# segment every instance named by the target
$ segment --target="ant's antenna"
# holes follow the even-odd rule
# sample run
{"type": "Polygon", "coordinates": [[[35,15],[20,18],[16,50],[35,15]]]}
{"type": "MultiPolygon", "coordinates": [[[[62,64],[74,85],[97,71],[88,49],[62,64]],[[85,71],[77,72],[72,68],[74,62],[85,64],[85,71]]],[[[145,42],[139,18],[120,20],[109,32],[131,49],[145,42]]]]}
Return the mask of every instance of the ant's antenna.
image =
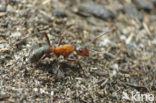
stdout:
{"type": "Polygon", "coordinates": [[[106,34],[107,33],[112,32],[110,31],[105,31],[103,32],[90,42],[93,42],[99,38],[100,37],[106,34]]]}
{"type": "MultiPolygon", "coordinates": [[[[115,55],[112,54],[107,52],[101,52],[94,50],[90,50],[88,51],[98,52],[96,53],[101,53],[112,58],[116,58],[115,55]]],[[[100,37],[106,34],[107,33],[112,32],[110,31],[105,31],[103,32],[90,42],[93,42],[99,38],[100,37]]]]}
{"type": "Polygon", "coordinates": [[[106,52],[101,52],[94,50],[88,50],[91,51],[103,54],[110,57],[114,59],[116,58],[116,56],[110,53],[106,52]]]}

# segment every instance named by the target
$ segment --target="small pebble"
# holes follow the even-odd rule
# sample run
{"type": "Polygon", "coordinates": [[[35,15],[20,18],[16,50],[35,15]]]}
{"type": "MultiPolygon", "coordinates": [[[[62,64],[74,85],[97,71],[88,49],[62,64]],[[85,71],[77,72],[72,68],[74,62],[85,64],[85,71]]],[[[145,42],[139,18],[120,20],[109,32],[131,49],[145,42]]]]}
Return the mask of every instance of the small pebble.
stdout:
{"type": "Polygon", "coordinates": [[[14,55],[15,60],[19,60],[20,58],[20,56],[18,55],[14,55]]]}
{"type": "Polygon", "coordinates": [[[120,36],[120,40],[126,41],[126,36],[122,35],[120,36]]]}
{"type": "Polygon", "coordinates": [[[112,42],[107,38],[104,38],[100,43],[99,45],[101,46],[105,46],[109,44],[110,43],[112,42]]]}
{"type": "Polygon", "coordinates": [[[51,94],[52,97],[54,95],[54,91],[51,91],[50,95],[51,94]]]}
{"type": "Polygon", "coordinates": [[[10,12],[11,12],[15,11],[13,7],[10,5],[7,6],[7,11],[10,12]]]}
{"type": "Polygon", "coordinates": [[[123,75],[127,78],[131,76],[128,74],[123,75]]]}
{"type": "Polygon", "coordinates": [[[38,88],[34,88],[33,91],[38,92],[38,88]]]}
{"type": "Polygon", "coordinates": [[[11,34],[11,37],[20,37],[21,35],[21,33],[19,32],[15,32],[11,34]]]}
{"type": "Polygon", "coordinates": [[[6,46],[4,44],[0,44],[0,49],[2,49],[6,46]]]}
{"type": "Polygon", "coordinates": [[[156,39],[152,41],[152,44],[156,45],[156,39]]]}
{"type": "Polygon", "coordinates": [[[117,99],[118,97],[118,96],[117,92],[113,92],[112,94],[112,98],[117,99]]]}
{"type": "Polygon", "coordinates": [[[45,90],[41,88],[40,87],[40,92],[41,94],[45,93],[45,90]]]}
{"type": "Polygon", "coordinates": [[[143,48],[145,47],[144,44],[142,44],[142,43],[137,46],[143,48]]]}
{"type": "Polygon", "coordinates": [[[118,64],[114,64],[113,67],[114,69],[118,69],[119,68],[118,64]]]}
{"type": "Polygon", "coordinates": [[[135,42],[131,41],[129,44],[129,46],[131,46],[133,48],[137,48],[137,46],[135,42]]]}
{"type": "Polygon", "coordinates": [[[0,5],[0,12],[5,12],[6,11],[6,7],[2,5],[0,5]]]}
{"type": "Polygon", "coordinates": [[[52,13],[53,16],[60,17],[67,17],[67,16],[66,12],[62,9],[55,9],[52,13]]]}

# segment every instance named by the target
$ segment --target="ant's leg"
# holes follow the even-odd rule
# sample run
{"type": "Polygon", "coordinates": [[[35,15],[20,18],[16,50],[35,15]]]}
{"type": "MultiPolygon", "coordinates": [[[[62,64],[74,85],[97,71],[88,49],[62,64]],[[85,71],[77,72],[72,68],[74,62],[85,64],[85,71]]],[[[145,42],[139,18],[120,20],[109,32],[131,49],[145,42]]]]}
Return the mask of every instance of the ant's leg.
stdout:
{"type": "Polygon", "coordinates": [[[58,74],[59,69],[60,71],[60,66],[61,66],[58,62],[58,57],[57,55],[57,59],[56,59],[58,67],[57,68],[56,74],[52,77],[52,78],[55,82],[58,74]]]}
{"type": "Polygon", "coordinates": [[[44,34],[47,40],[49,46],[51,46],[49,38],[47,34],[47,33],[44,32],[44,34]]]}
{"type": "Polygon", "coordinates": [[[33,68],[33,72],[32,70],[31,75],[33,75],[36,69],[36,64],[33,68]]]}
{"type": "Polygon", "coordinates": [[[71,61],[77,63],[82,71],[84,72],[80,63],[77,59],[66,58],[66,60],[71,61]]]}
{"type": "Polygon", "coordinates": [[[47,53],[48,54],[44,54],[39,60],[37,64],[37,65],[35,65],[31,74],[32,75],[33,75],[35,70],[36,70],[37,67],[36,66],[40,63],[41,60],[47,58],[45,57],[49,57],[50,59],[50,55],[47,53]]]}
{"type": "Polygon", "coordinates": [[[60,39],[58,43],[58,46],[60,46],[62,42],[63,38],[64,39],[63,35],[58,36],[60,37],[60,39]]]}
{"type": "Polygon", "coordinates": [[[50,58],[51,57],[50,53],[47,53],[43,55],[40,60],[47,58],[46,57],[50,58]]]}
{"type": "Polygon", "coordinates": [[[40,60],[38,62],[33,68],[31,75],[33,75],[37,68],[37,66],[39,63],[41,59],[40,57],[40,60]]]}
{"type": "Polygon", "coordinates": [[[58,64],[57,72],[56,73],[56,77],[58,74],[58,72],[60,68],[60,64],[58,64]]]}
{"type": "Polygon", "coordinates": [[[86,75],[83,69],[82,68],[82,67],[79,61],[77,60],[79,59],[76,59],[66,58],[66,60],[77,63],[79,65],[80,69],[83,73],[84,76],[86,76],[86,75]]]}
{"type": "Polygon", "coordinates": [[[58,64],[57,71],[55,75],[54,74],[53,78],[55,82],[58,74],[58,72],[60,68],[60,64],[58,64]]]}

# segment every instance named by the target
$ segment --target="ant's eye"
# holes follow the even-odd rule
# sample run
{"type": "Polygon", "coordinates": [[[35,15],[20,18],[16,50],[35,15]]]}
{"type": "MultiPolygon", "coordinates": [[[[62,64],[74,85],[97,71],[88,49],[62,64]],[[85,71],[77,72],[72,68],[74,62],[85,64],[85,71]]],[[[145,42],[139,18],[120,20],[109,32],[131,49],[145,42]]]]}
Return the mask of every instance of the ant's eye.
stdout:
{"type": "Polygon", "coordinates": [[[81,49],[79,49],[79,52],[83,52],[83,50],[81,49]]]}

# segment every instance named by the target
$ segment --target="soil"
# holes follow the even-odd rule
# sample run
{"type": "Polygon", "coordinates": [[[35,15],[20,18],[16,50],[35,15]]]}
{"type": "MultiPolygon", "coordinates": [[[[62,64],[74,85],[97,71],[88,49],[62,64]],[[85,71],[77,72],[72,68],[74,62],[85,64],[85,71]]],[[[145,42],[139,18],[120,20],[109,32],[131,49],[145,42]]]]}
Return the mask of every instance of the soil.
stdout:
{"type": "Polygon", "coordinates": [[[58,0],[0,0],[0,102],[8,103],[31,102],[38,103],[36,102],[63,103],[103,103],[134,102],[138,101],[145,102],[154,101],[156,98],[156,31],[156,5],[155,1],[149,0],[150,3],[144,5],[139,8],[136,3],[130,0],[106,0],[58,0]],[[40,48],[39,46],[34,49],[34,45],[45,43],[48,43],[43,33],[47,33],[48,36],[52,45],[57,47],[58,42],[62,35],[64,39],[60,45],[76,43],[74,45],[78,48],[87,48],[89,51],[89,57],[83,56],[79,56],[75,53],[71,54],[69,58],[77,58],[82,66],[82,71],[77,63],[67,61],[61,55],[58,59],[55,54],[51,53],[50,58],[46,58],[39,61],[38,60],[30,61],[30,56],[34,50],[40,48]],[[139,94],[150,94],[151,98],[149,99],[144,97],[142,101],[137,99],[140,97],[133,99],[132,91],[139,94]],[[129,10],[128,8],[132,7],[127,5],[133,5],[134,10],[129,10]],[[59,65],[61,69],[57,69],[59,65]],[[36,69],[33,74],[34,67],[36,69]],[[125,98],[126,94],[129,98],[125,98]],[[155,99],[151,97],[155,95],[155,99]]]}

